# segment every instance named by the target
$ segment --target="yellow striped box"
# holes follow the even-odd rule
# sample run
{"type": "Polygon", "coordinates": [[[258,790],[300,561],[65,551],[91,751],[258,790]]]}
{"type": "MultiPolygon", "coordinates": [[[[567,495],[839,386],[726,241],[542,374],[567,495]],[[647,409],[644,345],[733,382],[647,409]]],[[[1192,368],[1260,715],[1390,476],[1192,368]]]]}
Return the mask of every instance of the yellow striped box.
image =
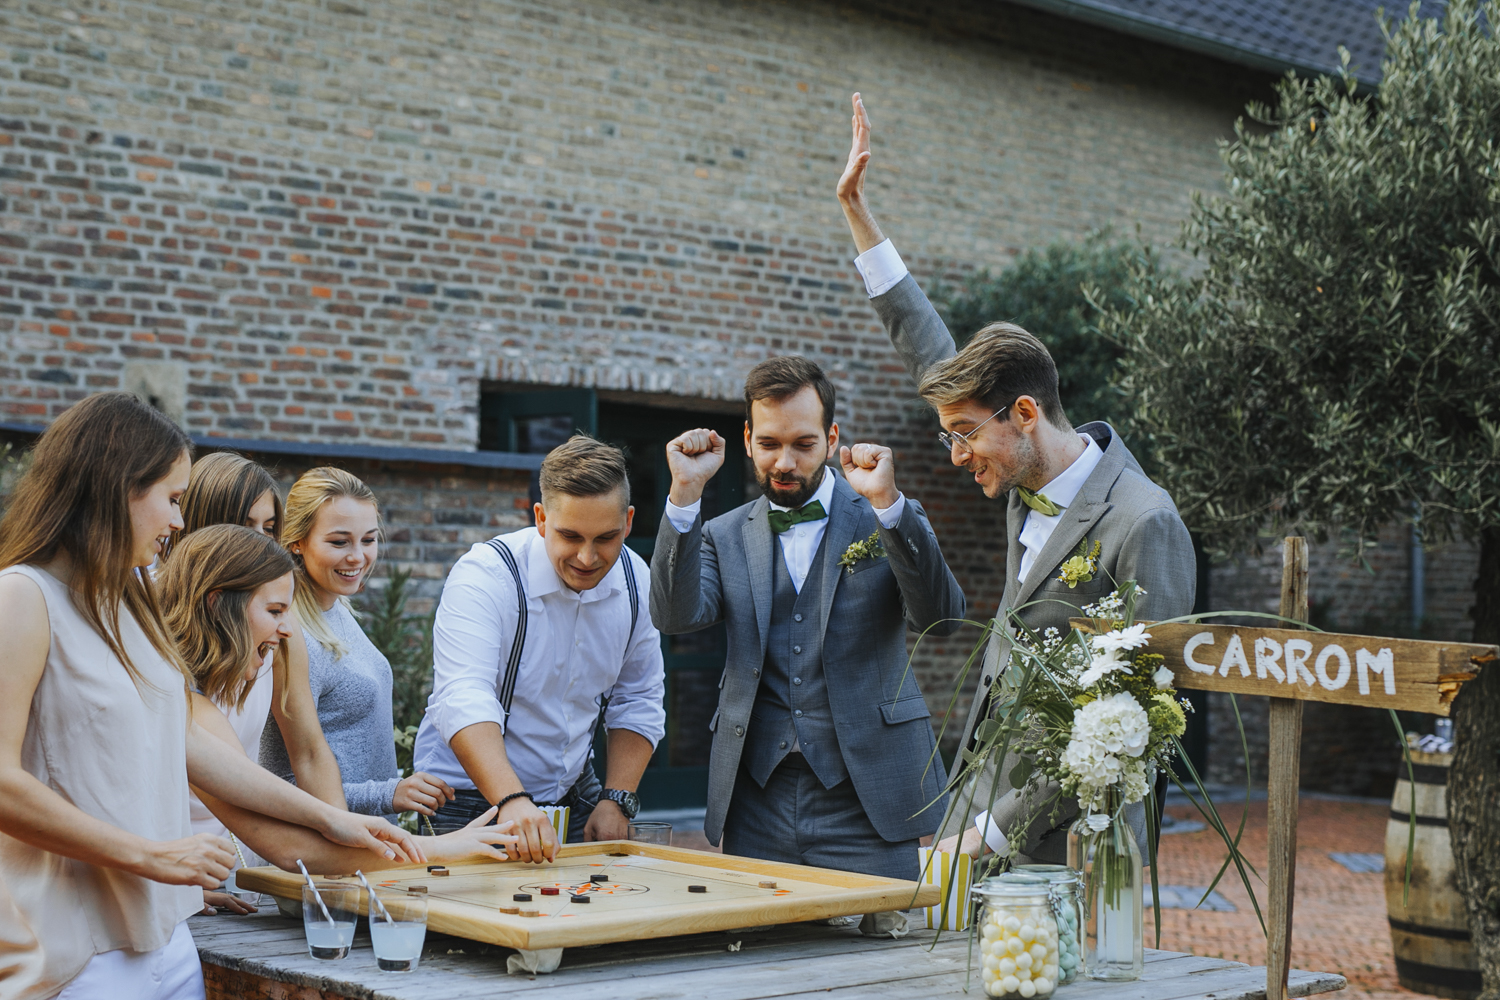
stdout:
{"type": "Polygon", "coordinates": [[[940,928],[952,931],[967,930],[970,916],[970,891],[972,879],[972,859],[965,853],[957,853],[955,869],[955,856],[947,852],[936,851],[931,848],[919,848],[922,869],[921,880],[924,884],[941,886],[944,894],[944,904],[925,908],[926,927],[930,929],[940,928]]]}

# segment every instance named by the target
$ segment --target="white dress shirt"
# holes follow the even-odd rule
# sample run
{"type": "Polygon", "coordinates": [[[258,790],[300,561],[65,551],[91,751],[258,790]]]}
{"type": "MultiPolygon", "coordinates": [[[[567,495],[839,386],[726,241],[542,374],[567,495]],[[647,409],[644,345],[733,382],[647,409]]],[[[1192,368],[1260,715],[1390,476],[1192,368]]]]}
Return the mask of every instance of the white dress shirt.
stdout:
{"type": "MultiPolygon", "coordinates": [[[[796,592],[800,592],[828,525],[828,517],[812,521],[799,522],[777,535],[789,576],[796,592]]],[[[665,514],[680,534],[690,530],[701,509],[701,499],[685,507],[678,507],[668,499],[665,514]]],[[[836,474],[830,469],[826,469],[819,487],[806,503],[821,502],[825,512],[830,512],[836,474]]],[[[879,523],[888,529],[894,528],[899,522],[905,506],[904,494],[898,494],[898,499],[891,507],[875,510],[879,523]]],[[[771,510],[788,511],[792,509],[770,501],[771,510]]]]}
{"type": "MultiPolygon", "coordinates": [[[[1078,493],[1103,456],[1102,451],[1092,437],[1080,433],[1079,438],[1085,442],[1085,450],[1073,463],[1038,492],[1059,507],[1065,509],[1074,502],[1078,493]]],[[[1045,515],[1029,507],[1018,538],[1023,550],[1017,580],[1024,584],[1035,564],[1036,558],[1062,519],[1062,513],[1052,516],[1045,515]]]]}
{"type": "Polygon", "coordinates": [[[664,671],[660,637],[649,616],[650,571],[644,560],[627,548],[598,585],[579,594],[559,579],[535,527],[500,536],[515,556],[525,584],[529,622],[509,718],[503,713],[498,694],[517,626],[518,612],[514,578],[498,553],[487,543],[476,544],[454,565],[445,583],[434,626],[434,687],[415,743],[414,766],[464,790],[476,788],[447,743],[455,733],[479,722],[495,722],[503,730],[507,757],[525,790],[539,802],[556,802],[574,785],[588,759],[601,694],[610,698],[605,717],[606,728],[632,730],[656,745],[664,734],[664,671]],[[632,559],[639,593],[639,608],[629,648],[630,606],[622,560],[632,559]]]}
{"type": "Polygon", "coordinates": [[[874,298],[888,291],[902,280],[908,273],[908,269],[890,240],[888,238],[855,258],[854,265],[864,280],[869,298],[874,298]]]}

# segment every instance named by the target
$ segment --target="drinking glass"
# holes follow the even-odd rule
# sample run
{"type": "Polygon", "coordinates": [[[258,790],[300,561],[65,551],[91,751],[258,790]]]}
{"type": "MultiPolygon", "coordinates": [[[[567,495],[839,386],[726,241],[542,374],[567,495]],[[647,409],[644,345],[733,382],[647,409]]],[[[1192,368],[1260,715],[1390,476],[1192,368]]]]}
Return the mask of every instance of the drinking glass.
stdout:
{"type": "Polygon", "coordinates": [[[377,890],[370,897],[368,917],[370,934],[379,969],[384,972],[401,973],[412,972],[418,967],[425,937],[428,912],[427,895],[390,892],[377,890]]]}
{"type": "Polygon", "coordinates": [[[256,890],[242,889],[238,887],[236,877],[239,870],[232,870],[219,890],[251,906],[258,906],[260,902],[260,893],[256,890]]]}
{"type": "Polygon", "coordinates": [[[673,828],[670,822],[654,821],[632,821],[629,825],[628,839],[633,841],[670,847],[673,828]]]}
{"type": "Polygon", "coordinates": [[[351,949],[360,908],[360,886],[318,882],[316,895],[311,886],[304,884],[302,888],[302,912],[309,953],[314,959],[337,960],[347,957],[351,949]],[[322,897],[323,907],[319,906],[318,895],[322,897]],[[324,914],[325,906],[332,923],[324,914]]]}

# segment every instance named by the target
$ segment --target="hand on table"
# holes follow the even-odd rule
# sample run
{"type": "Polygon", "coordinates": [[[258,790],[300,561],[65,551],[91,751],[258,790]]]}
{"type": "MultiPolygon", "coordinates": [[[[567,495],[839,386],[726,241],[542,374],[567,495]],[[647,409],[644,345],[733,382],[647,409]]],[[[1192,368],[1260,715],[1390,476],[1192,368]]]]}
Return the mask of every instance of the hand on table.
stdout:
{"type": "Polygon", "coordinates": [[[511,848],[519,839],[513,832],[515,824],[511,822],[489,825],[499,812],[495,807],[491,808],[459,830],[435,837],[416,837],[430,861],[442,862],[457,861],[477,856],[503,861],[511,858],[511,848]]]}
{"type": "Polygon", "coordinates": [[[499,812],[499,817],[506,823],[513,824],[512,830],[516,837],[514,847],[510,849],[517,860],[539,863],[554,860],[558,846],[556,834],[546,814],[527,798],[518,798],[510,801],[499,812]]]}
{"type": "Polygon", "coordinates": [[[851,488],[864,497],[878,510],[884,510],[895,504],[900,495],[895,485],[893,455],[891,448],[874,444],[858,443],[851,448],[846,446],[840,449],[840,458],[845,476],[851,488]]]}
{"type": "Polygon", "coordinates": [[[259,912],[257,907],[241,900],[228,893],[213,891],[204,891],[204,908],[199,915],[216,915],[219,909],[223,909],[238,915],[242,915],[259,912]]]}
{"type": "Polygon", "coordinates": [[[429,817],[455,797],[455,791],[443,780],[423,772],[416,772],[398,783],[393,798],[393,809],[397,812],[416,811],[429,817]]]}
{"type": "Polygon", "coordinates": [[[584,830],[584,840],[592,842],[614,840],[625,840],[629,838],[629,819],[615,801],[602,798],[589,817],[584,830]]]}
{"type": "Polygon", "coordinates": [[[727,442],[714,431],[700,428],[685,432],[669,442],[666,451],[672,480],[669,497],[676,506],[685,507],[700,499],[705,486],[724,464],[727,442]]]}

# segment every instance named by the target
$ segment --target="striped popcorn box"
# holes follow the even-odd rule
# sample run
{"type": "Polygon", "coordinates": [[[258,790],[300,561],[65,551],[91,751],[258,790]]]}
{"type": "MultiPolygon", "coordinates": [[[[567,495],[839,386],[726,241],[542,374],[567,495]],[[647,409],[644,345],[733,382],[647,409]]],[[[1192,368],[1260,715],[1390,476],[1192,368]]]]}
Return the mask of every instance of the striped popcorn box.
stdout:
{"type": "Polygon", "coordinates": [[[559,846],[567,843],[570,806],[543,805],[539,807],[547,817],[557,835],[559,846]]]}
{"type": "Polygon", "coordinates": [[[963,931],[968,927],[970,916],[970,892],[972,877],[972,859],[966,854],[959,852],[955,871],[954,855],[929,848],[919,848],[919,856],[922,869],[921,879],[924,884],[941,886],[944,894],[944,903],[925,909],[926,928],[963,931]]]}

